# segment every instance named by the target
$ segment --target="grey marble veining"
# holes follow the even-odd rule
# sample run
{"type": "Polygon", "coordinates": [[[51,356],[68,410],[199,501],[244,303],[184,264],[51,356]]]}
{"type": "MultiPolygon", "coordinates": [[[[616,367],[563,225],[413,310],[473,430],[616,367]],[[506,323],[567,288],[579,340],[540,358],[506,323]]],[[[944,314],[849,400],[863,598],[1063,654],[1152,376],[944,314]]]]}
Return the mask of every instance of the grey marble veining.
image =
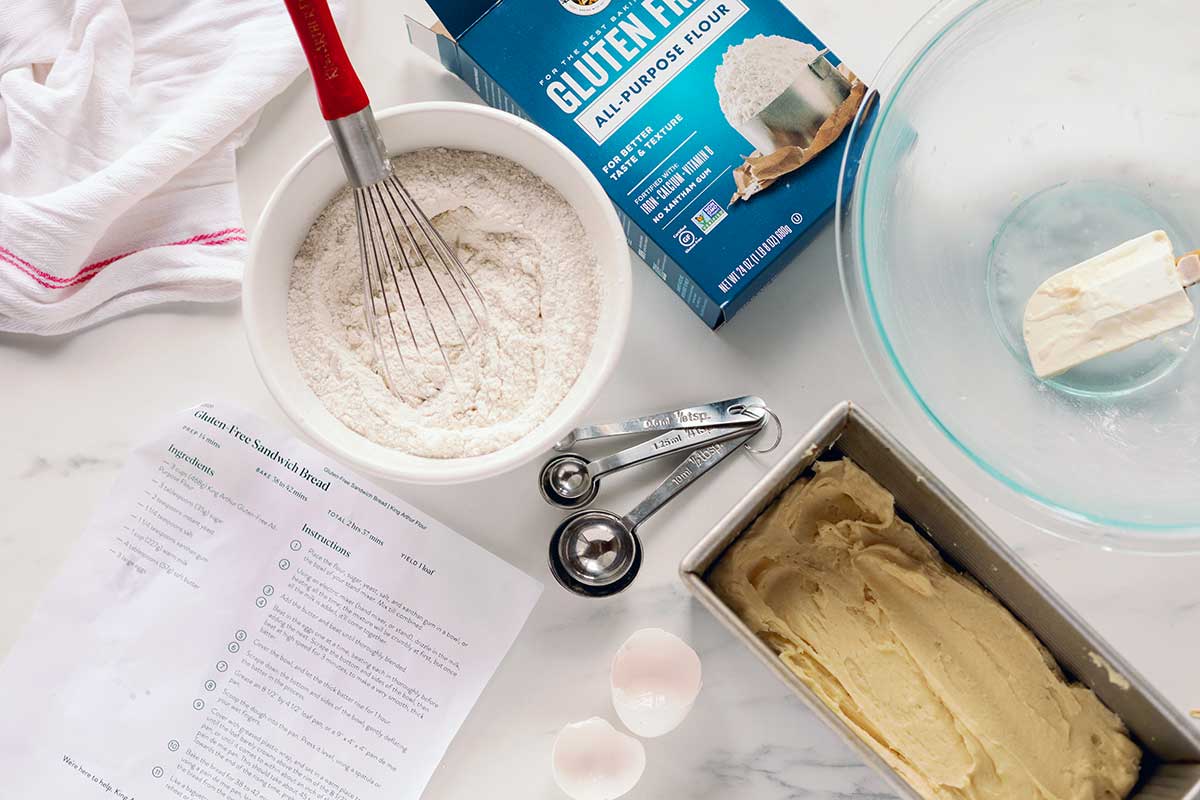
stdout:
{"type": "Polygon", "coordinates": [[[102,456],[79,454],[61,457],[34,456],[27,467],[15,476],[20,480],[32,480],[48,475],[60,477],[69,477],[78,471],[103,472],[117,471],[123,463],[123,458],[115,456],[102,456]]]}

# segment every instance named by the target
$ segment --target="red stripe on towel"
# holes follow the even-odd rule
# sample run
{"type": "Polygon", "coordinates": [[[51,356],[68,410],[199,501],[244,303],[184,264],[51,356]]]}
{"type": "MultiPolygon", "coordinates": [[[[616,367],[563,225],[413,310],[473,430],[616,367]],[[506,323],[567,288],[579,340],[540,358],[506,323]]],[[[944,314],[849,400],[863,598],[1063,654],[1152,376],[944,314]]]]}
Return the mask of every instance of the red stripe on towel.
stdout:
{"type": "Polygon", "coordinates": [[[84,283],[92,278],[103,269],[113,263],[142,251],[159,247],[179,246],[195,244],[210,246],[246,241],[246,231],[241,228],[228,228],[217,231],[202,234],[163,244],[147,246],[116,255],[84,266],[72,277],[61,277],[42,270],[0,245],[0,262],[16,268],[46,288],[65,288],[84,283]]]}

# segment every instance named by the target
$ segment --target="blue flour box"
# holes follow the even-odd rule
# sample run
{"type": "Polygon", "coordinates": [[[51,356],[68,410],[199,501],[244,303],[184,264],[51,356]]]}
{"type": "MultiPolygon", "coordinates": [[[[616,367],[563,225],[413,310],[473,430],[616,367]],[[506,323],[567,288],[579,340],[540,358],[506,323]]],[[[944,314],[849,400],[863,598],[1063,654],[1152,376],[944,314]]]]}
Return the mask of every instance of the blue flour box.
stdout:
{"type": "Polygon", "coordinates": [[[531,120],[565,143],[590,167],[617,206],[632,249],[713,329],[723,324],[775,276],[792,253],[809,240],[834,207],[844,133],[864,96],[865,88],[807,27],[775,0],[429,0],[444,27],[434,32],[409,19],[412,42],[469,83],[489,104],[531,120]]]}

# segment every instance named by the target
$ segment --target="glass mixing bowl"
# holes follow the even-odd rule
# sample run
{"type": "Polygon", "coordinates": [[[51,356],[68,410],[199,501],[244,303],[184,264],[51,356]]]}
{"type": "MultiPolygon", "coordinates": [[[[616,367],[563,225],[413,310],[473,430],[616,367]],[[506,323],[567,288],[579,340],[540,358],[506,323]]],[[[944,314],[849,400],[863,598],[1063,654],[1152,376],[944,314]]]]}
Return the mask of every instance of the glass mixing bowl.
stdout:
{"type": "Polygon", "coordinates": [[[1200,354],[1196,323],[1042,382],[1032,372],[1020,330],[1024,303],[1044,278],[1133,237],[1162,228],[1180,253],[1200,246],[1200,6],[1190,0],[1097,3],[1091,0],[950,0],[940,3],[912,29],[890,55],[873,87],[873,102],[855,120],[843,167],[838,239],[843,285],[857,335],[882,385],[903,410],[934,425],[958,449],[1009,490],[985,480],[980,488],[1011,511],[1053,533],[1144,551],[1200,551],[1200,354]]]}

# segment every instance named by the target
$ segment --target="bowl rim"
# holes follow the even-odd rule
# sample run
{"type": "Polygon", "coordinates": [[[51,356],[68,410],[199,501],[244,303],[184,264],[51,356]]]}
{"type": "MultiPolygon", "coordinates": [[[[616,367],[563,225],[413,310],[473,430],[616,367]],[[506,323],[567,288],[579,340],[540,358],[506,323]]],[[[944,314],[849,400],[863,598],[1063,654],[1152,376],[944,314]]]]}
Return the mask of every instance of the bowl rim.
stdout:
{"type": "MultiPolygon", "coordinates": [[[[582,386],[575,413],[535,436],[536,429],[498,450],[482,455],[444,459],[414,455],[395,450],[409,464],[384,463],[329,439],[292,403],[266,350],[263,323],[255,311],[260,292],[258,263],[264,246],[263,225],[277,209],[300,174],[334,144],[329,136],[324,137],[292,166],[277,183],[257,219],[245,267],[241,304],[243,328],[256,368],[269,393],[292,423],[322,448],[370,475],[398,481],[426,485],[442,485],[468,482],[498,476],[527,463],[563,437],[591,407],[613,373],[623,351],[632,312],[632,264],[625,236],[611,200],[590,170],[570,149],[539,127],[515,115],[478,104],[455,101],[426,101],[390,106],[374,112],[380,122],[397,117],[433,113],[466,114],[488,123],[512,127],[533,138],[568,165],[603,211],[599,223],[616,245],[612,261],[603,265],[604,271],[615,271],[614,294],[606,310],[613,322],[608,342],[594,341],[592,347],[606,347],[602,362],[578,376],[568,393],[582,386]]],[[[355,437],[366,438],[346,427],[355,437]]]]}
{"type": "Polygon", "coordinates": [[[928,404],[895,353],[871,292],[871,278],[862,255],[866,219],[862,193],[869,180],[881,130],[907,81],[934,48],[965,20],[991,4],[994,0],[940,0],[908,29],[886,56],[848,132],[841,165],[835,217],[835,238],[843,296],[857,341],[879,385],[893,405],[910,417],[916,416],[938,432],[937,442],[953,445],[942,449],[963,456],[1006,490],[1001,503],[1006,510],[1038,528],[1061,538],[1142,553],[1200,553],[1200,522],[1156,524],[1089,513],[1058,502],[1004,472],[962,441],[928,404]],[[1053,514],[1053,524],[1048,524],[1044,511],[1053,514]],[[855,156],[854,147],[861,147],[861,155],[855,156]]]}

